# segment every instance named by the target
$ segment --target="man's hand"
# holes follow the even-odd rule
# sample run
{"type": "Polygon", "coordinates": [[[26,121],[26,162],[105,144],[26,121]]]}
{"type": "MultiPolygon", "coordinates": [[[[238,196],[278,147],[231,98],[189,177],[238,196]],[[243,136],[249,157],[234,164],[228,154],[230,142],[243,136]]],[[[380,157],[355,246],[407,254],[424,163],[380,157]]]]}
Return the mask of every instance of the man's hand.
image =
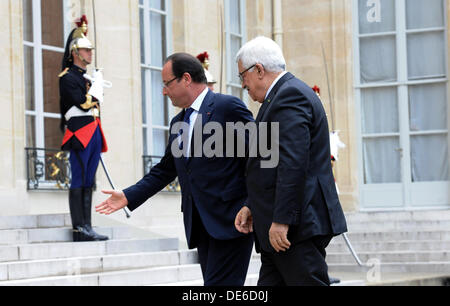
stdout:
{"type": "Polygon", "coordinates": [[[252,232],[253,232],[253,224],[252,215],[250,210],[248,207],[244,206],[238,213],[236,216],[235,221],[235,226],[238,231],[244,234],[248,234],[252,232]]]}
{"type": "Polygon", "coordinates": [[[274,222],[271,227],[269,231],[269,240],[272,246],[275,250],[276,252],[285,251],[290,247],[291,243],[288,241],[287,236],[289,225],[280,224],[274,222]]]}
{"type": "Polygon", "coordinates": [[[127,206],[128,205],[128,201],[125,195],[122,191],[107,191],[103,190],[102,193],[111,195],[109,198],[96,207],[96,212],[100,213],[101,214],[109,215],[127,206]]]}

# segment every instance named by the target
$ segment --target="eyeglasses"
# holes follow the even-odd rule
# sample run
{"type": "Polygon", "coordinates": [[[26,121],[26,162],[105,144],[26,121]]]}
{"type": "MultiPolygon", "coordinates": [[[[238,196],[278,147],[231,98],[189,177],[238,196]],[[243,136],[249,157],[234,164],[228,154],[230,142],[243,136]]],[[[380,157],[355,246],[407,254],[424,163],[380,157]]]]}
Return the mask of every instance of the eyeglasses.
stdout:
{"type": "Polygon", "coordinates": [[[179,78],[177,77],[174,78],[166,82],[163,82],[165,88],[169,88],[167,87],[175,80],[179,78]]]}
{"type": "Polygon", "coordinates": [[[256,66],[256,64],[253,65],[240,73],[238,74],[240,75],[238,75],[241,82],[242,84],[244,81],[244,74],[248,71],[256,66]]]}

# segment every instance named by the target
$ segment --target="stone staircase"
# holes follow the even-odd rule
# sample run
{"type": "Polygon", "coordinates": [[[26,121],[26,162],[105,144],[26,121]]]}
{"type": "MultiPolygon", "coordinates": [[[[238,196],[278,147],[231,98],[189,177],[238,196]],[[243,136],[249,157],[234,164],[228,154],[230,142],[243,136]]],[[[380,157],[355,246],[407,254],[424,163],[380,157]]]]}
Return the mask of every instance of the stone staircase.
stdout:
{"type": "Polygon", "coordinates": [[[330,275],[355,275],[360,274],[367,285],[420,284],[422,280],[436,280],[431,282],[427,281],[423,283],[445,283],[450,277],[450,210],[436,210],[434,211],[381,212],[353,213],[346,215],[349,229],[348,237],[359,257],[366,267],[361,267],[357,265],[342,237],[336,237],[327,249],[327,261],[329,265],[330,275]]]}
{"type": "MultiPolygon", "coordinates": [[[[149,231],[147,235],[137,235],[133,228],[119,224],[97,227],[95,231],[110,236],[110,241],[71,243],[70,217],[66,214],[53,215],[0,217],[0,286],[27,285],[80,285],[99,286],[146,285],[203,286],[201,272],[196,251],[183,248],[177,236],[172,232],[175,238],[168,237],[149,231]]],[[[327,249],[327,259],[330,275],[341,279],[340,286],[372,285],[410,285],[444,284],[450,278],[450,211],[358,213],[347,214],[349,229],[348,237],[362,262],[368,266],[360,267],[352,256],[342,237],[335,237],[327,249]]],[[[259,254],[253,253],[245,285],[256,285],[260,263],[259,254]]],[[[177,215],[176,222],[167,222],[179,227],[177,215]]],[[[165,224],[154,224],[159,228],[165,224]]]]}
{"type": "Polygon", "coordinates": [[[149,238],[135,239],[131,238],[132,232],[129,227],[99,227],[95,231],[110,236],[110,241],[72,243],[70,219],[68,214],[52,215],[0,217],[0,286],[22,285],[146,285],[158,282],[174,282],[188,280],[192,278],[196,279],[202,275],[194,273],[196,269],[197,256],[195,252],[178,249],[178,238],[149,238]]]}
{"type": "MultiPolygon", "coordinates": [[[[334,238],[327,249],[327,260],[330,275],[339,278],[342,282],[337,286],[386,285],[436,285],[449,284],[450,276],[450,210],[428,210],[430,211],[374,212],[346,213],[349,231],[347,235],[353,247],[364,266],[359,266],[350,251],[342,236],[334,238]]],[[[254,252],[247,277],[246,285],[256,285],[260,263],[259,255],[254,252]]],[[[200,279],[199,280],[171,283],[176,286],[194,286],[203,284],[200,279]]]]}

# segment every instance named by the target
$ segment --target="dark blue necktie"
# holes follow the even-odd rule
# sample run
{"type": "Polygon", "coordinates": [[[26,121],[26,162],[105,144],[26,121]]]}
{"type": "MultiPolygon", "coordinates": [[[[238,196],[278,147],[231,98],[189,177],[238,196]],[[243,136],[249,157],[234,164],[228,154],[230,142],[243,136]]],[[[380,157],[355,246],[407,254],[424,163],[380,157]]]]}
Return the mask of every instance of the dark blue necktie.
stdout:
{"type": "MultiPolygon", "coordinates": [[[[185,113],[184,116],[183,121],[189,125],[190,125],[190,117],[192,114],[194,110],[193,108],[187,108],[189,109],[185,109],[185,113]]],[[[182,140],[179,145],[179,149],[182,150],[183,150],[184,143],[182,140]]],[[[179,133],[179,135],[180,137],[183,133],[183,129],[181,129],[179,133]]],[[[188,137],[186,137],[186,141],[189,141],[188,137]]],[[[187,156],[186,154],[186,158],[187,160],[187,156]]],[[[187,149],[187,144],[186,147],[187,149]]]]}

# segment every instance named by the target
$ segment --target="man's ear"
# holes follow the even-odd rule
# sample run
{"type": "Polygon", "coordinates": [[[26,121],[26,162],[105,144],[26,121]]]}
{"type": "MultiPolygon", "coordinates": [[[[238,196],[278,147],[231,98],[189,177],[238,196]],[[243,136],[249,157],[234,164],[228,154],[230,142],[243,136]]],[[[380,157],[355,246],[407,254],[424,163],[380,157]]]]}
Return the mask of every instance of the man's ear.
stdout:
{"type": "Polygon", "coordinates": [[[259,78],[260,78],[260,79],[264,77],[265,71],[264,66],[260,64],[256,64],[255,68],[259,78]]]}
{"type": "Polygon", "coordinates": [[[192,82],[192,78],[190,74],[186,72],[183,75],[182,79],[186,82],[187,85],[190,85],[192,82]]]}

